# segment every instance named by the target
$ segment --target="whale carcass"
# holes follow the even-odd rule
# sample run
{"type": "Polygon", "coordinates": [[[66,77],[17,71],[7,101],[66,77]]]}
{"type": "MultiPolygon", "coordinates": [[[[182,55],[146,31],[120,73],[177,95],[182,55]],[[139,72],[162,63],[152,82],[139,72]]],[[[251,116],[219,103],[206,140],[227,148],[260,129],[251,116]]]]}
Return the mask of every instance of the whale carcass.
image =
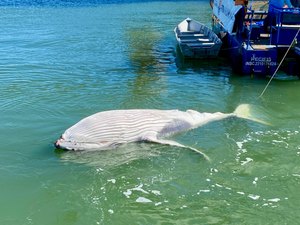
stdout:
{"type": "Polygon", "coordinates": [[[175,141],[166,139],[168,137],[174,134],[196,128],[211,122],[231,117],[238,117],[250,119],[249,109],[249,105],[243,104],[238,107],[234,112],[229,114],[217,112],[218,113],[202,113],[192,110],[183,111],[177,110],[138,109],[120,110],[113,110],[100,112],[83,119],[65,131],[59,139],[55,143],[56,148],[71,150],[100,150],[111,149],[123,144],[135,142],[151,142],[188,148],[204,155],[203,153],[193,147],[185,146],[175,141]]]}

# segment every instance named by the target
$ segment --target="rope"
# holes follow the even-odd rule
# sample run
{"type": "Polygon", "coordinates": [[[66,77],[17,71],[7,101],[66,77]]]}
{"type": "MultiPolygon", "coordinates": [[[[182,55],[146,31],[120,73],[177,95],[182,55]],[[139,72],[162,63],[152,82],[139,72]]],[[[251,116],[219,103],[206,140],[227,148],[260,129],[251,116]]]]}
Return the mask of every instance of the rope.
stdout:
{"type": "Polygon", "coordinates": [[[298,36],[300,29],[300,27],[297,32],[290,45],[281,61],[275,71],[271,77],[269,81],[260,95],[259,98],[262,97],[266,90],[270,84],[272,80],[276,74],[281,65],[286,57],[296,38],[298,36]]]}

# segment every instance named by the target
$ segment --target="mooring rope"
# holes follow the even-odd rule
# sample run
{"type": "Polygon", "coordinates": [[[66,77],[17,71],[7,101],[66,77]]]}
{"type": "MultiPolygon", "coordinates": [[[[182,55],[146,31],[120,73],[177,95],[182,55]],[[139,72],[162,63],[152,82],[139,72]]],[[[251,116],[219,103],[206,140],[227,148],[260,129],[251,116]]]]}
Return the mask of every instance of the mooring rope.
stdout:
{"type": "Polygon", "coordinates": [[[259,98],[262,97],[266,90],[270,84],[272,80],[276,74],[278,70],[283,62],[289,51],[298,35],[300,30],[300,27],[297,32],[290,45],[281,61],[275,71],[271,77],[269,81],[260,95],[259,98]]]}

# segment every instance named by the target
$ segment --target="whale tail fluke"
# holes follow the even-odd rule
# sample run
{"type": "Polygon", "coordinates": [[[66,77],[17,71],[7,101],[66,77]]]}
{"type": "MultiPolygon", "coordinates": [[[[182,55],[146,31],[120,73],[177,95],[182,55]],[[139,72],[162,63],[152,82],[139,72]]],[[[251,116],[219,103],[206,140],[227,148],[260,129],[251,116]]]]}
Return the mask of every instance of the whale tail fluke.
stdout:
{"type": "Polygon", "coordinates": [[[265,121],[264,121],[261,119],[260,119],[253,114],[251,108],[249,104],[240,104],[235,110],[233,114],[237,117],[246,119],[254,121],[262,124],[269,125],[271,125],[265,121]]]}

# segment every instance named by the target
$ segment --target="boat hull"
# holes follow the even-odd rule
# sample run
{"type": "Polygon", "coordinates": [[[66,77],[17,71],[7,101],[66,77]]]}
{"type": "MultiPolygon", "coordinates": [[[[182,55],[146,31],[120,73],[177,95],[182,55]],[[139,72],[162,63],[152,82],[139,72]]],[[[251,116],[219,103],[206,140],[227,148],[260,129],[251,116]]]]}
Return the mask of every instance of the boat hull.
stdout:
{"type": "MultiPolygon", "coordinates": [[[[221,20],[214,14],[212,18],[213,20],[212,28],[222,39],[223,44],[220,54],[230,60],[233,71],[239,74],[246,75],[255,75],[263,77],[272,75],[276,73],[278,69],[288,75],[300,76],[299,53],[293,43],[295,38],[299,44],[300,39],[300,35],[299,31],[300,27],[300,14],[299,10],[285,10],[279,9],[278,13],[280,21],[276,24],[270,25],[270,27],[265,28],[265,20],[269,15],[267,11],[262,12],[248,11],[246,15],[239,17],[239,12],[238,11],[235,17],[235,27],[230,31],[225,29],[221,20]],[[290,21],[285,21],[284,19],[287,15],[290,21]],[[240,29],[239,25],[240,19],[243,25],[240,29]],[[292,20],[289,18],[293,16],[292,20]]],[[[241,9],[242,13],[245,9],[241,9]]]]}

